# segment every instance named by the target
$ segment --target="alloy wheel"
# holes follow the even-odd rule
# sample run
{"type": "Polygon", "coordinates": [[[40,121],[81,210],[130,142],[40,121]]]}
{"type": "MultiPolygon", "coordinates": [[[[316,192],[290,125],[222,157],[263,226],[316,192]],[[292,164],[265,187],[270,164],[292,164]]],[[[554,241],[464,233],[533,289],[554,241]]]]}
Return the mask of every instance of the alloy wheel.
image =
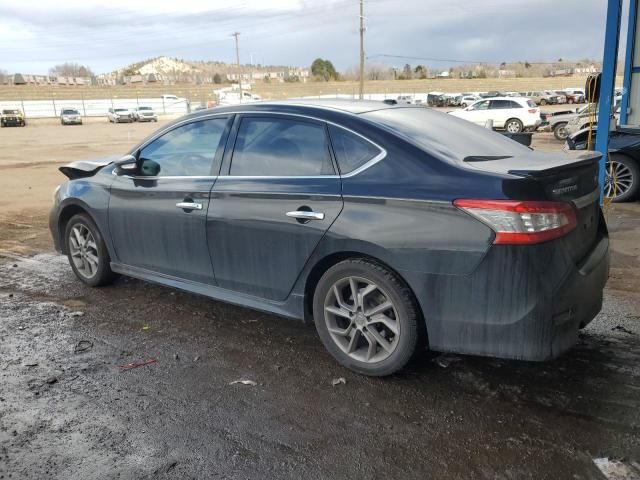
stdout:
{"type": "Polygon", "coordinates": [[[632,188],[635,180],[633,176],[633,173],[629,167],[624,164],[613,159],[612,159],[607,163],[607,167],[605,177],[605,196],[609,198],[616,198],[625,194],[632,188]]]}
{"type": "Polygon", "coordinates": [[[75,224],[71,230],[69,237],[69,246],[71,258],[78,273],[85,278],[89,279],[95,276],[98,270],[99,264],[99,256],[97,244],[91,231],[84,224],[75,224]]]}
{"type": "Polygon", "coordinates": [[[515,121],[512,121],[507,124],[507,126],[506,130],[510,133],[518,133],[521,131],[521,127],[519,122],[515,121]]]}
{"type": "Polygon", "coordinates": [[[389,295],[380,287],[371,281],[364,278],[354,276],[343,278],[336,282],[328,292],[324,304],[324,315],[327,328],[332,339],[343,352],[352,358],[361,362],[370,363],[380,362],[388,358],[396,349],[400,336],[400,324],[397,311],[389,295]]]}

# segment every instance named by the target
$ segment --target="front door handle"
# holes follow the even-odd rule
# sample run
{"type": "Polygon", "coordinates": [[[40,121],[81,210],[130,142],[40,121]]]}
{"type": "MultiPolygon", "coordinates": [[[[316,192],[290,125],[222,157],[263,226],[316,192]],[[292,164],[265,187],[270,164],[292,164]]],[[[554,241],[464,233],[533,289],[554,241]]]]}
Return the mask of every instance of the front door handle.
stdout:
{"type": "Polygon", "coordinates": [[[176,202],[176,207],[181,209],[188,210],[202,210],[203,206],[201,203],[189,202],[178,202],[177,204],[176,202]]]}
{"type": "Polygon", "coordinates": [[[304,210],[297,210],[295,211],[290,211],[286,213],[286,216],[289,217],[304,220],[324,220],[325,214],[321,212],[308,211],[304,210]]]}

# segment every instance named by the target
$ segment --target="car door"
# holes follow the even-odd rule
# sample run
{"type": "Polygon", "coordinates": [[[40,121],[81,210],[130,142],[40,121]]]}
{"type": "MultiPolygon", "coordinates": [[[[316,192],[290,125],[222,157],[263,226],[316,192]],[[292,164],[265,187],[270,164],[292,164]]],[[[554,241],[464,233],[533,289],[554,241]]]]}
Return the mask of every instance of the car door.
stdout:
{"type": "Polygon", "coordinates": [[[220,116],[211,118],[191,121],[172,128],[142,147],[139,152],[136,172],[123,175],[117,175],[111,187],[109,210],[109,227],[118,262],[123,264],[182,279],[211,284],[215,283],[206,237],[206,220],[210,191],[214,184],[221,163],[223,148],[230,126],[228,116],[220,116]]]}
{"type": "Polygon", "coordinates": [[[503,128],[507,119],[512,118],[511,115],[512,111],[510,109],[512,101],[506,100],[491,100],[489,107],[489,117],[493,120],[493,124],[495,128],[503,128]]]}
{"type": "Polygon", "coordinates": [[[207,221],[208,241],[218,285],[231,290],[278,301],[286,299],[306,262],[329,227],[342,210],[341,183],[336,171],[325,123],[304,117],[270,114],[246,114],[237,116],[229,141],[233,148],[227,147],[221,173],[213,188],[207,221]]]}
{"type": "Polygon", "coordinates": [[[469,110],[466,114],[464,118],[477,124],[483,126],[488,118],[490,118],[488,109],[489,109],[490,100],[482,100],[484,101],[479,101],[472,105],[469,110]]]}

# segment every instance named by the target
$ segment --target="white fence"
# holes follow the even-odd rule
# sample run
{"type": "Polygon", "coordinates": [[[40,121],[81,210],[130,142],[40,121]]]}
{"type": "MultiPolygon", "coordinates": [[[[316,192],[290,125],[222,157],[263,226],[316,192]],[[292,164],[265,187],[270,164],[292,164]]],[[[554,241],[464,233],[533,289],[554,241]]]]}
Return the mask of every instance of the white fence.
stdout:
{"type": "Polygon", "coordinates": [[[0,109],[21,109],[27,118],[47,118],[58,117],[64,108],[76,108],[83,117],[95,117],[106,116],[108,108],[135,108],[139,106],[150,106],[159,114],[184,114],[189,112],[189,103],[186,99],[140,98],[127,99],[123,98],[116,98],[112,99],[94,99],[64,100],[52,99],[48,100],[10,101],[0,100],[0,109]]]}

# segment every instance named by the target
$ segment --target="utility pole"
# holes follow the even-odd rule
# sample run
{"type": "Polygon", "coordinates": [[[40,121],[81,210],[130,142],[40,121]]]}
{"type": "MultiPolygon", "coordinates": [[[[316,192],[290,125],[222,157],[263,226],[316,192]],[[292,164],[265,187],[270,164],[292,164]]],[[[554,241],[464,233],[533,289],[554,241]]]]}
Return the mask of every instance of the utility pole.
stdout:
{"type": "Polygon", "coordinates": [[[363,100],[364,86],[364,64],[365,60],[364,43],[364,34],[365,30],[364,21],[364,0],[360,0],[360,58],[359,75],[360,79],[359,88],[359,98],[363,100]]]}
{"type": "Polygon", "coordinates": [[[240,66],[239,53],[239,38],[240,32],[234,32],[231,36],[235,37],[236,60],[237,69],[239,82],[239,94],[240,102],[241,104],[243,99],[242,82],[242,78],[240,66]]]}

